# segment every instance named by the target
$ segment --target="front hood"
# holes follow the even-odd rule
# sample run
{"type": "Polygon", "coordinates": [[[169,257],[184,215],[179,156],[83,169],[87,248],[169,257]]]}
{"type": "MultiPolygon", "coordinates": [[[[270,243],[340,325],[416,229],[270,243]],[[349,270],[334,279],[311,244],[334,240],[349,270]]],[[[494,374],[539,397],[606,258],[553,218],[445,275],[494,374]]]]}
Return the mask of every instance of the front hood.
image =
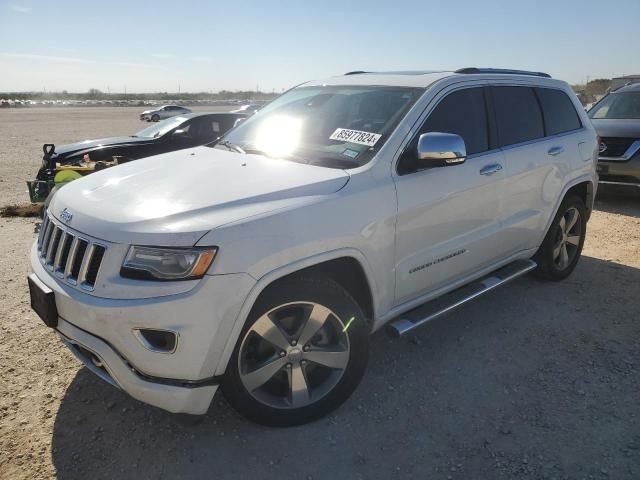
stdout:
{"type": "Polygon", "coordinates": [[[635,138],[640,138],[640,119],[592,119],[592,123],[600,137],[612,137],[635,138]]]}
{"type": "Polygon", "coordinates": [[[124,145],[128,145],[152,142],[154,139],[142,137],[130,137],[114,137],[99,139],[87,140],[77,143],[64,145],[55,147],[55,154],[58,161],[63,158],[76,154],[89,151],[106,146],[124,145]]]}
{"type": "Polygon", "coordinates": [[[146,158],[101,171],[69,183],[57,191],[48,209],[57,219],[65,208],[73,215],[68,226],[90,236],[112,242],[172,246],[192,246],[205,233],[218,226],[278,209],[289,208],[304,202],[316,201],[319,196],[331,194],[339,190],[348,182],[349,176],[345,171],[273,159],[257,155],[240,154],[206,147],[200,147],[146,158]]]}

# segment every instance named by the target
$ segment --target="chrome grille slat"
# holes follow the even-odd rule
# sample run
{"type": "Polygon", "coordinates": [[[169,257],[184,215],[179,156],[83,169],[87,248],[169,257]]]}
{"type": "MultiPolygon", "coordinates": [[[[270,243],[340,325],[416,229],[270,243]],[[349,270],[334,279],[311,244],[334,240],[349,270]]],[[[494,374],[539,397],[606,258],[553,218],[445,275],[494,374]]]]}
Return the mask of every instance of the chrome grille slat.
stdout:
{"type": "Polygon", "coordinates": [[[55,251],[59,243],[59,239],[62,232],[62,230],[55,225],[52,230],[48,244],[46,253],[45,264],[49,266],[52,265],[54,256],[56,252],[55,251]]]}
{"type": "MultiPolygon", "coordinates": [[[[71,246],[68,257],[64,272],[64,277],[66,280],[70,280],[71,270],[74,263],[79,241],[77,237],[74,237],[71,246]]],[[[75,280],[72,278],[72,280],[75,285],[75,280]]]]}
{"type": "Polygon", "coordinates": [[[52,274],[60,278],[69,284],[87,291],[92,291],[107,247],[103,243],[94,241],[88,238],[79,236],[68,230],[62,225],[57,224],[47,212],[45,214],[38,239],[38,254],[44,267],[53,272],[52,274]]]}
{"type": "Polygon", "coordinates": [[[66,241],[67,236],[66,232],[62,231],[61,230],[61,234],[60,239],[58,243],[58,247],[56,250],[53,260],[53,265],[55,271],[59,266],[61,260],[61,256],[64,249],[64,245],[66,241]]]}
{"type": "Polygon", "coordinates": [[[74,259],[72,263],[70,272],[69,279],[74,281],[77,284],[79,284],[78,280],[87,250],[88,245],[89,245],[88,241],[82,238],[78,238],[74,259]]]}
{"type": "Polygon", "coordinates": [[[45,257],[50,239],[51,234],[54,227],[54,224],[49,219],[43,239],[43,242],[41,248],[41,257],[45,257]]]}
{"type": "Polygon", "coordinates": [[[54,260],[54,271],[59,277],[63,277],[67,262],[68,258],[68,250],[73,240],[73,235],[68,232],[63,232],[54,260]]]}
{"type": "Polygon", "coordinates": [[[94,248],[94,244],[88,244],[86,248],[77,278],[77,282],[81,287],[86,288],[86,275],[91,258],[93,254],[94,248]]]}
{"type": "Polygon", "coordinates": [[[42,246],[44,235],[49,222],[49,220],[48,216],[45,211],[45,213],[43,219],[40,226],[37,245],[38,251],[40,251],[42,246]]]}

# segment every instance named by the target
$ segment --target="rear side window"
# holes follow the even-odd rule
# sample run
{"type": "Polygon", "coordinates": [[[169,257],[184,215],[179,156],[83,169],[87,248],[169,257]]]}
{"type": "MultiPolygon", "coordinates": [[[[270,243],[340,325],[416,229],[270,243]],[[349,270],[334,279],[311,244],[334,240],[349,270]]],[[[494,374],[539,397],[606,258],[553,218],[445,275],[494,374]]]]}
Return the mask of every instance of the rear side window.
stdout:
{"type": "Polygon", "coordinates": [[[437,132],[458,134],[464,139],[467,153],[469,155],[482,152],[489,149],[487,118],[483,88],[470,88],[453,92],[444,98],[426,120],[419,133],[437,132]]]}
{"type": "Polygon", "coordinates": [[[581,128],[581,123],[577,113],[573,104],[565,92],[560,90],[544,88],[536,88],[536,92],[542,106],[546,135],[554,135],[575,130],[581,128]]]}
{"type": "Polygon", "coordinates": [[[537,139],[544,137],[544,128],[542,114],[533,89],[529,87],[500,86],[492,88],[494,105],[498,130],[499,142],[501,146],[506,146],[537,139]]]}

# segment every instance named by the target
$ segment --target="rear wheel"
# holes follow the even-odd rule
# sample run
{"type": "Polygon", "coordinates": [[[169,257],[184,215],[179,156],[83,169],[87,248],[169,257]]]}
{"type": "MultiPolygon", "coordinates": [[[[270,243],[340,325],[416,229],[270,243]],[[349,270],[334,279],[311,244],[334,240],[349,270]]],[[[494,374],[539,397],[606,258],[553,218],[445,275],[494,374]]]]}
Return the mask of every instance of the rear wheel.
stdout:
{"type": "Polygon", "coordinates": [[[569,276],[577,264],[583,247],[586,231],[586,208],[581,198],[577,196],[570,196],[563,201],[545,238],[540,248],[533,258],[538,264],[538,268],[534,272],[538,277],[556,281],[561,280],[569,276]]]}
{"type": "Polygon", "coordinates": [[[299,278],[294,281],[283,281],[269,288],[257,301],[237,344],[222,386],[224,393],[230,404],[246,417],[258,423],[273,426],[287,426],[305,423],[323,416],[339,406],[349,397],[363,376],[368,361],[368,326],[359,306],[340,285],[328,278],[299,278]]]}

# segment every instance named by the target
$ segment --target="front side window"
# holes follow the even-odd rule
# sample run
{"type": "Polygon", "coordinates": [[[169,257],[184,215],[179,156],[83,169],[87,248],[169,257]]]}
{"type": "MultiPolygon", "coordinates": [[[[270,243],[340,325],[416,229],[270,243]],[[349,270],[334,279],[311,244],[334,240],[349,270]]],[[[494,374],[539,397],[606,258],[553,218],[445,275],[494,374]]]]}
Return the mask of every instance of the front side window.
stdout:
{"type": "Polygon", "coordinates": [[[542,107],[546,132],[546,136],[555,135],[575,130],[581,128],[581,123],[577,113],[573,104],[565,92],[560,90],[544,88],[536,88],[536,93],[540,101],[542,107]]]}
{"type": "Polygon", "coordinates": [[[629,92],[611,93],[606,96],[591,109],[588,113],[589,117],[593,119],[640,119],[640,91],[636,92],[629,92]]]}
{"type": "Polygon", "coordinates": [[[544,128],[542,114],[533,89],[529,87],[507,86],[492,87],[492,94],[498,130],[499,142],[501,146],[506,146],[537,139],[544,137],[544,128]]]}
{"type": "Polygon", "coordinates": [[[449,94],[438,104],[425,121],[418,133],[409,144],[400,158],[398,169],[400,175],[411,173],[421,168],[417,161],[416,149],[420,134],[433,132],[458,134],[464,139],[467,155],[471,155],[490,150],[489,134],[484,89],[480,87],[459,90],[449,94]]]}
{"type": "Polygon", "coordinates": [[[459,134],[464,140],[468,155],[480,153],[489,149],[489,137],[484,92],[482,88],[468,88],[451,93],[441,101],[427,119],[420,130],[420,134],[434,132],[459,134]]]}
{"type": "Polygon", "coordinates": [[[229,148],[239,152],[263,154],[271,157],[334,168],[354,168],[366,164],[384,144],[408,110],[425,90],[418,88],[371,86],[314,86],[296,88],[284,94],[232,130],[213,146],[217,148],[229,148]]]}
{"type": "Polygon", "coordinates": [[[137,137],[154,138],[159,137],[178,127],[188,119],[179,116],[167,119],[154,124],[136,133],[133,137],[137,137]]]}

